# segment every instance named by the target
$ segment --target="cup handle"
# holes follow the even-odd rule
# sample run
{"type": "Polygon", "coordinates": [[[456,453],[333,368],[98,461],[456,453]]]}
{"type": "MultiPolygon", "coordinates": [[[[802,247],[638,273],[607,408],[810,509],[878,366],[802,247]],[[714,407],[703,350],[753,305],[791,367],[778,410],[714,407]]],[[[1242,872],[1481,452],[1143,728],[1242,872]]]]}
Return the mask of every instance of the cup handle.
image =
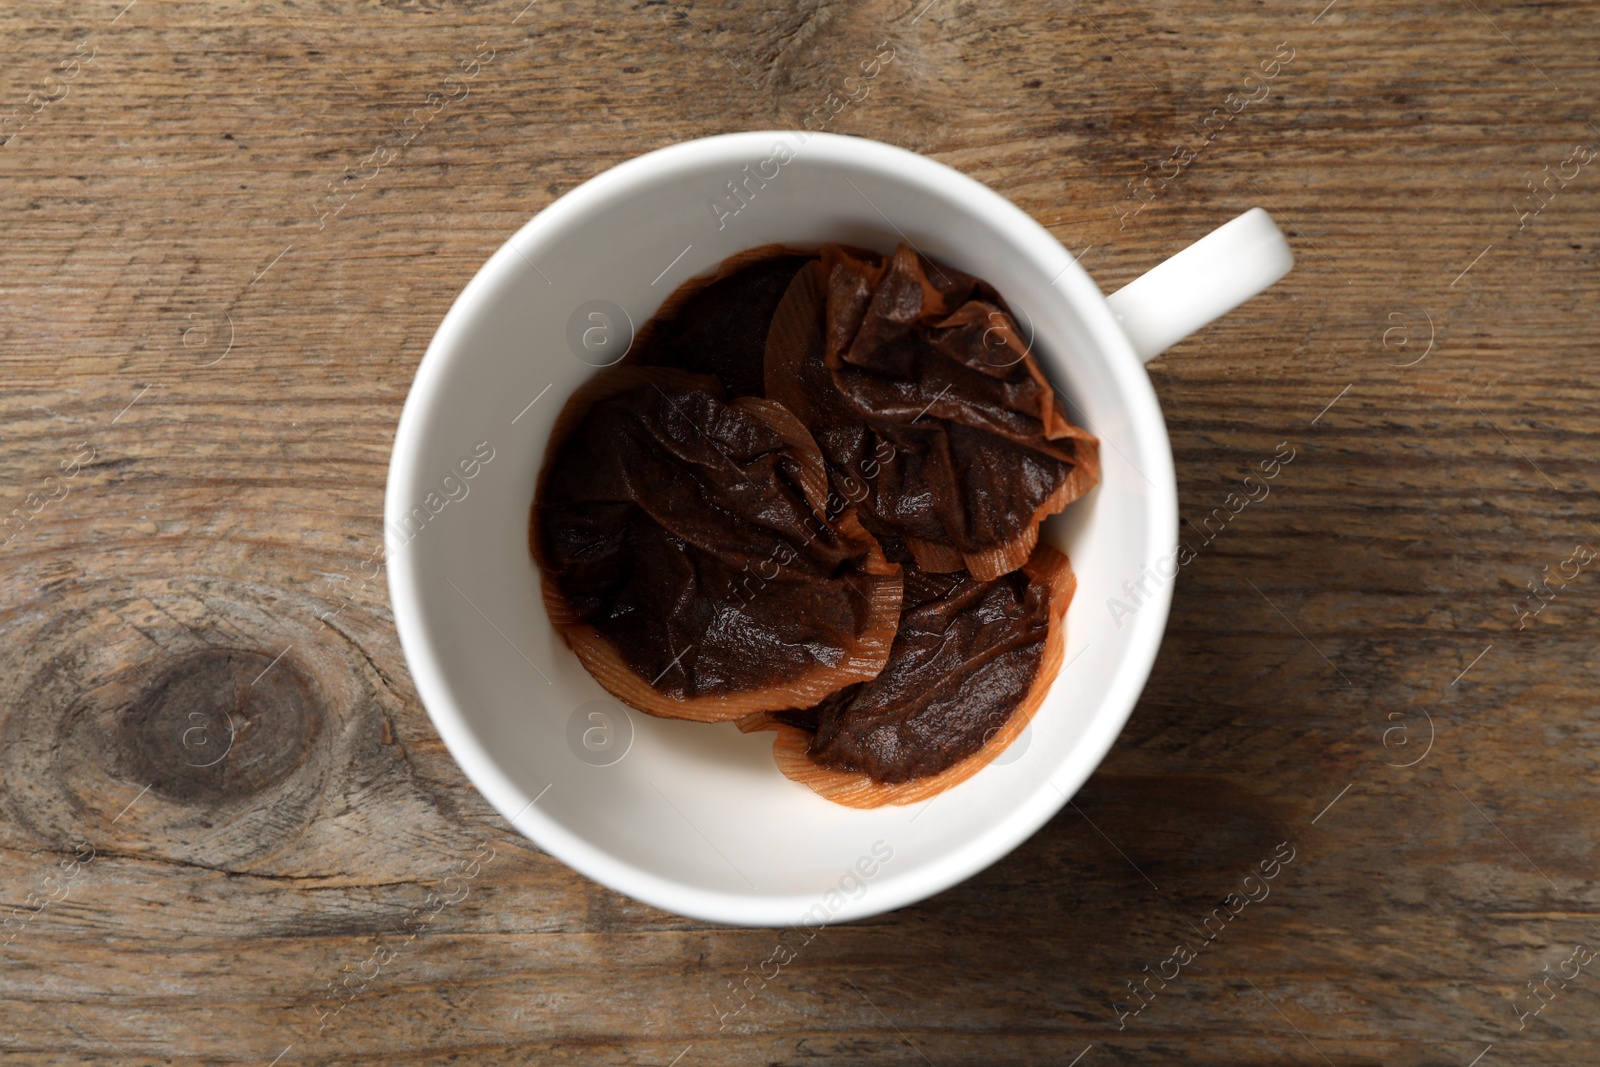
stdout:
{"type": "Polygon", "coordinates": [[[1164,350],[1265,290],[1290,271],[1294,258],[1286,239],[1265,209],[1255,207],[1208,234],[1109,296],[1108,304],[1141,361],[1148,362],[1164,350]]]}

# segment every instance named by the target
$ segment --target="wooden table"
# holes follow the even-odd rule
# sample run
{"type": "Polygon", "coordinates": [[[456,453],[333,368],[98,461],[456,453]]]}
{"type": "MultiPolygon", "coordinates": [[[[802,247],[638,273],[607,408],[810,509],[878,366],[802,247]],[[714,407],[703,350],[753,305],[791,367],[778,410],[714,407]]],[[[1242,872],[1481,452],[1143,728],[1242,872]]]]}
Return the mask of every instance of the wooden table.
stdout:
{"type": "Polygon", "coordinates": [[[226,4],[99,1],[7,6],[0,14],[0,202],[1,508],[0,793],[0,1063],[983,1064],[1477,1064],[1594,1062],[1600,1019],[1597,907],[1597,528],[1595,341],[1600,202],[1596,5],[1326,3],[1116,5],[1097,0],[588,4],[558,0],[372,4],[295,0],[226,4]],[[421,352],[462,283],[514,228],[564,191],[638,152],[717,131],[798,125],[885,41],[895,58],[827,127],[928,152],[1005,193],[1076,251],[1108,292],[1248,205],[1268,206],[1292,236],[1300,264],[1286,282],[1151,365],[1171,429],[1195,561],[1182,569],[1164,649],[1124,736],[1076,801],[1012,856],[935,900],[824,933],[725,1026],[730,986],[769,954],[773,931],[726,929],[656,911],[589,883],[511,832],[448,758],[408,679],[383,584],[359,565],[375,553],[390,436],[421,352]],[[1234,512],[1242,478],[1282,449],[1293,450],[1264,497],[1234,512]],[[1277,855],[1269,896],[1244,904],[1250,872],[1277,855]]]}

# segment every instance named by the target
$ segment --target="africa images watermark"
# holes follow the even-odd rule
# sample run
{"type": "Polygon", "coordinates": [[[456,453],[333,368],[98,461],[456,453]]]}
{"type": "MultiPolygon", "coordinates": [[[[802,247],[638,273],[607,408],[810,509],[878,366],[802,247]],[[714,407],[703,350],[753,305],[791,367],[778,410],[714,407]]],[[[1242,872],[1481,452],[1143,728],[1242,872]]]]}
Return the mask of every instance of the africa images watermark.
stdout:
{"type": "MultiPolygon", "coordinates": [[[[469,484],[496,455],[496,451],[487,440],[474,444],[472,452],[457,461],[422,498],[398,523],[384,522],[386,536],[377,550],[358,564],[359,581],[352,591],[357,592],[381,577],[390,551],[405,547],[417,538],[425,527],[451,504],[464,501],[471,491],[469,484]]],[[[342,591],[339,595],[343,601],[338,607],[318,614],[318,618],[325,623],[355,602],[352,594],[342,591]]],[[[351,572],[347,569],[329,579],[339,583],[351,583],[351,572]]]]}
{"type": "Polygon", "coordinates": [[[726,192],[707,199],[707,205],[720,231],[755,200],[761,190],[780,176],[782,167],[793,160],[808,141],[811,133],[820,132],[850,105],[864,102],[871,93],[871,83],[894,58],[896,52],[885,39],[877,45],[873,55],[859,64],[861,75],[846,76],[841,86],[843,93],[831,92],[803,119],[804,132],[797,133],[796,144],[783,137],[773,143],[770,156],[756,164],[743,166],[740,176],[729,180],[723,185],[726,192]]]}
{"type": "Polygon", "coordinates": [[[1295,859],[1297,852],[1288,841],[1276,845],[1273,855],[1257,864],[1258,873],[1253,872],[1242,879],[1238,892],[1231,891],[1224,896],[1223,902],[1202,919],[1200,927],[1194,927],[1199,934],[1198,949],[1186,941],[1179,942],[1170,955],[1158,963],[1155,972],[1146,964],[1140,969],[1145,972],[1138,985],[1132,979],[1124,980],[1138,1007],[1127,1006],[1113,1000],[1110,1005],[1119,1022],[1119,1030],[1126,1028],[1128,1018],[1138,1015],[1152,1004],[1160,991],[1179,978],[1184,967],[1189,966],[1251,903],[1264,901],[1270,894],[1269,882],[1280,874],[1283,868],[1295,859]]]}
{"type": "Polygon", "coordinates": [[[0,528],[7,530],[7,536],[0,543],[0,548],[8,544],[34,520],[51,503],[64,499],[70,491],[67,481],[77,477],[85,464],[95,458],[96,450],[91,444],[85,443],[77,446],[73,457],[59,461],[58,468],[62,472],[59,476],[52,474],[43,479],[38,492],[28,493],[21,505],[0,516],[0,528]]]}
{"type": "MultiPolygon", "coordinates": [[[[1553,173],[1549,164],[1544,165],[1537,185],[1532,176],[1524,180],[1529,192],[1512,203],[1513,209],[1518,218],[1518,231],[1527,228],[1531,223],[1569,182],[1578,177],[1583,167],[1594,161],[1597,154],[1593,143],[1575,145],[1566,157],[1556,164],[1556,169],[1553,173]]],[[[1590,129],[1597,129],[1590,123],[1590,129]]]]}
{"type": "Polygon", "coordinates": [[[1514,610],[1517,616],[1519,631],[1525,628],[1530,620],[1538,615],[1557,595],[1558,591],[1567,587],[1568,583],[1579,577],[1585,567],[1594,562],[1598,552],[1592,544],[1585,542],[1577,545],[1570,556],[1558,564],[1556,576],[1550,576],[1550,565],[1544,565],[1542,577],[1526,581],[1530,596],[1515,603],[1514,610]],[[1551,584],[1553,579],[1557,585],[1554,589],[1551,584]]]}
{"type": "Polygon", "coordinates": [[[719,1030],[726,1028],[730,1019],[744,1010],[768,984],[779,977],[784,967],[794,962],[801,950],[812,942],[847,901],[861,899],[868,891],[868,884],[895,855],[892,846],[880,839],[849,868],[841,874],[834,887],[829,889],[803,914],[798,922],[778,934],[776,943],[769,955],[757,964],[753,975],[748,964],[741,969],[738,985],[732,978],[725,983],[736,1004],[723,1009],[713,1001],[713,1007],[718,1009],[719,1030]]]}
{"type": "Polygon", "coordinates": [[[495,58],[496,50],[485,41],[478,45],[473,56],[458,61],[459,72],[453,71],[442,78],[441,86],[446,92],[434,91],[428,93],[421,104],[411,110],[394,130],[397,139],[379,144],[374,150],[339,177],[328,180],[327,191],[313,202],[318,231],[325,228],[329,219],[340,214],[356,194],[360,192],[400,155],[447,105],[466,99],[469,93],[468,82],[478,77],[484,66],[495,58]],[[370,167],[370,174],[363,170],[370,167]]]}
{"type": "MultiPolygon", "coordinates": [[[[1196,148],[1185,142],[1176,145],[1171,154],[1158,165],[1159,174],[1127,179],[1128,191],[1123,200],[1125,206],[1114,212],[1119,220],[1119,229],[1125,228],[1128,220],[1138,215],[1171,183],[1176,180],[1193,161],[1230,122],[1250,105],[1264,101],[1270,94],[1270,83],[1295,56],[1295,48],[1284,42],[1277,45],[1274,56],[1258,64],[1259,74],[1253,71],[1243,79],[1243,93],[1230,93],[1223,99],[1223,107],[1215,108],[1196,126],[1191,127],[1197,135],[1196,148]]],[[[1147,162],[1140,165],[1146,173],[1151,169],[1147,162]]]]}
{"type": "Polygon", "coordinates": [[[1261,476],[1247,475],[1243,480],[1244,496],[1230,490],[1220,504],[1194,528],[1203,537],[1199,550],[1183,539],[1171,552],[1157,560],[1153,566],[1147,564],[1136,577],[1123,581],[1122,592],[1126,599],[1113,596],[1107,599],[1107,609],[1117,628],[1122,629],[1124,619],[1132,617],[1162,588],[1175,578],[1180,568],[1189,564],[1226,529],[1230,521],[1250,505],[1265,500],[1271,493],[1269,482],[1280,474],[1283,466],[1293,461],[1298,453],[1286,440],[1278,445],[1273,456],[1257,463],[1261,476]]]}
{"type": "Polygon", "coordinates": [[[42,879],[37,892],[28,892],[20,907],[13,907],[0,925],[8,934],[0,946],[9,945],[35,918],[52,905],[66,900],[86,867],[94,860],[97,851],[85,841],[73,845],[74,855],[61,861],[59,866],[65,875],[46,874],[42,879]]]}
{"type": "Polygon", "coordinates": [[[0,118],[0,144],[10,144],[51,104],[66,98],[72,88],[68,83],[76,79],[84,67],[93,64],[97,50],[86,38],[76,44],[76,50],[57,64],[56,70],[46,75],[36,90],[26,94],[21,105],[13,107],[0,118]]]}
{"type": "Polygon", "coordinates": [[[1533,1001],[1537,1002],[1537,1006],[1530,1009],[1523,1008],[1514,996],[1510,1005],[1519,1022],[1518,1031],[1525,1029],[1529,1020],[1540,1015],[1545,1008],[1557,998],[1557,990],[1550,988],[1553,982],[1565,991],[1568,982],[1574,981],[1581,976],[1583,968],[1593,961],[1597,954],[1596,950],[1581,941],[1574,945],[1571,954],[1552,971],[1548,963],[1541,968],[1542,977],[1537,980],[1529,980],[1526,984],[1533,1001]]]}
{"type": "Polygon", "coordinates": [[[411,909],[403,920],[390,931],[395,937],[383,935],[367,957],[353,967],[346,965],[337,981],[330,979],[326,984],[326,996],[311,1006],[318,1016],[318,1031],[326,1030],[334,1019],[353,1001],[368,991],[369,984],[377,979],[429,926],[444,908],[461,903],[470,893],[470,883],[496,855],[494,847],[486,841],[473,842],[474,856],[456,861],[442,880],[437,891],[428,892],[422,905],[411,909]]]}

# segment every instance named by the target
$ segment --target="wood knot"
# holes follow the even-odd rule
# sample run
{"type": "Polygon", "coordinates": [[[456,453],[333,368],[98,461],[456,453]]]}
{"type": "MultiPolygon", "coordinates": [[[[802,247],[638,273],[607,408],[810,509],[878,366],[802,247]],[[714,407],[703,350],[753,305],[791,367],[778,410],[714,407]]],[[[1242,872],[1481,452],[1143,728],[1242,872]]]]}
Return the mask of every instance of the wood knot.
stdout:
{"type": "MultiPolygon", "coordinates": [[[[358,861],[372,865],[371,841],[391,831],[424,838],[439,833],[454,805],[449,758],[440,745],[409,753],[401,737],[429,734],[421,706],[398,699],[386,666],[400,663],[392,632],[353,612],[329,613],[328,603],[296,586],[166,574],[132,577],[147,561],[134,548],[101,564],[118,579],[56,577],[45,587],[41,609],[0,614],[0,824],[44,848],[63,850],[86,840],[100,851],[234,872],[333,875],[358,861]],[[427,769],[414,775],[413,758],[427,769]]],[[[396,864],[376,877],[403,879],[408,850],[395,849],[396,864]]]]}
{"type": "Polygon", "coordinates": [[[127,706],[118,724],[118,750],[129,778],[148,782],[151,790],[179,803],[204,804],[248,798],[282,782],[305,763],[323,730],[324,710],[316,684],[288,651],[275,655],[220,647],[195,650],[172,663],[127,706]]]}

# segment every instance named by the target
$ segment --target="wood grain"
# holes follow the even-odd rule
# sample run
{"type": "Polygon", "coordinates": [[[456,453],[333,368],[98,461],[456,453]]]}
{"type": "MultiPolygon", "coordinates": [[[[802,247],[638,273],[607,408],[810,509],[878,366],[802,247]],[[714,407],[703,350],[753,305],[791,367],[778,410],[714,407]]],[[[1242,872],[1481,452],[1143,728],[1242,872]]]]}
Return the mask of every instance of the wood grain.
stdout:
{"type": "Polygon", "coordinates": [[[165,3],[14,4],[0,11],[0,360],[0,749],[1,1061],[7,1064],[435,1063],[1452,1064],[1587,1063],[1600,1030],[1600,971],[1580,968],[1547,1004],[1528,988],[1599,937],[1595,566],[1529,600],[1581,544],[1600,545],[1595,368],[1600,166],[1529,191],[1599,136],[1595,4],[1177,4],[900,2],[319,2],[165,3]],[[1153,363],[1199,558],[1181,570],[1167,638],[1144,698],[1105,765],[1054,822],[992,869],[922,905],[823,933],[723,1026],[732,986],[770,955],[775,931],[725,929],[660,913],[591,884],[517,837],[468,785],[436,737],[407,678],[382,580],[371,580],[389,441],[418,359],[463,281],[526,218],[577,183],[639,152],[713,132],[798,124],[882,41],[896,53],[871,93],[827,126],[927,152],[995,187],[1047,225],[1110,291],[1248,205],[1268,206],[1292,236],[1300,266],[1282,285],[1153,363]],[[1296,852],[1278,879],[1134,1016],[1130,990],[1286,840],[1296,852]],[[1203,521],[1281,441],[1295,450],[1266,497],[1204,533],[1203,521]],[[1220,107],[1232,115],[1209,141],[1195,131],[1220,107]],[[1291,49],[1268,82],[1244,77],[1291,49]]]}

